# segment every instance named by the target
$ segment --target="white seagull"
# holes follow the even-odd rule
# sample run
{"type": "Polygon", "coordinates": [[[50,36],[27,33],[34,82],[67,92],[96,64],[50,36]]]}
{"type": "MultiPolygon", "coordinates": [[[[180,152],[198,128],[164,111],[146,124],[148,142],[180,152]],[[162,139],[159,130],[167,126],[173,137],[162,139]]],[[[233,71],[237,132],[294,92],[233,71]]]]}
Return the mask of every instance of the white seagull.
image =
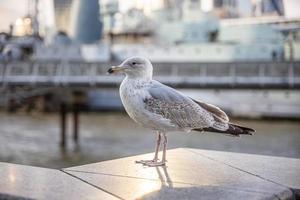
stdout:
{"type": "Polygon", "coordinates": [[[127,113],[135,122],[147,128],[157,131],[157,140],[154,158],[151,160],[146,160],[136,161],[137,163],[141,163],[148,166],[160,166],[166,164],[166,154],[167,138],[166,133],[173,131],[182,131],[189,132],[193,130],[202,132],[203,131],[222,133],[237,136],[241,134],[251,135],[254,131],[253,129],[237,125],[230,123],[228,117],[225,112],[213,105],[198,101],[195,100],[183,94],[178,91],[152,79],[153,71],[153,67],[151,63],[148,59],[141,57],[133,57],[126,60],[118,66],[112,66],[108,71],[109,74],[116,73],[124,73],[126,76],[122,82],[119,90],[121,99],[127,113]],[[158,159],[158,150],[159,152],[162,136],[163,138],[163,145],[162,160],[158,159]]]}

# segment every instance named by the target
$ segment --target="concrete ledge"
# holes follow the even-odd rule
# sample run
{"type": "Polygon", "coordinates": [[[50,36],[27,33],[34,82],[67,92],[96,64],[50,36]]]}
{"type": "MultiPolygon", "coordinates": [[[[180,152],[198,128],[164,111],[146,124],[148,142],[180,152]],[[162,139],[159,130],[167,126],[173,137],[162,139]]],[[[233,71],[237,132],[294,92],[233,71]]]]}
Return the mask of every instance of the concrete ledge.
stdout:
{"type": "Polygon", "coordinates": [[[147,154],[63,169],[63,171],[41,168],[4,163],[0,163],[0,199],[214,199],[296,199],[300,188],[300,159],[264,156],[193,149],[176,149],[168,151],[168,160],[167,167],[145,167],[139,164],[135,164],[135,160],[152,158],[153,154],[147,154]]]}
{"type": "Polygon", "coordinates": [[[42,168],[27,166],[4,163],[0,163],[0,199],[16,199],[20,200],[39,199],[54,199],[52,200],[72,199],[117,199],[111,195],[96,188],[73,177],[68,175],[62,171],[42,168]]]}
{"type": "Polygon", "coordinates": [[[290,159],[294,162],[288,167],[289,163],[289,158],[280,158],[264,156],[258,156],[257,160],[255,159],[256,155],[252,155],[235,153],[224,153],[230,161],[230,156],[234,157],[236,161],[245,164],[245,169],[241,169],[232,165],[226,164],[224,160],[218,160],[221,156],[222,152],[198,150],[196,149],[175,149],[168,151],[168,162],[167,167],[145,167],[134,163],[135,160],[152,158],[153,154],[148,154],[81,166],[63,169],[68,173],[114,194],[120,198],[125,199],[198,199],[232,199],[293,199],[296,197],[289,188],[289,183],[295,186],[299,185],[300,179],[297,179],[299,171],[300,163],[300,159],[290,159]],[[272,172],[264,174],[263,170],[258,175],[253,169],[262,167],[267,172],[270,168],[272,172]],[[280,169],[284,168],[283,164],[287,165],[288,171],[280,169]],[[278,170],[277,174],[281,174],[277,178],[275,171],[278,170]],[[267,165],[273,165],[272,169],[267,165]],[[284,173],[290,174],[285,177],[284,173]],[[277,182],[271,180],[274,178],[277,182]],[[264,175],[268,178],[263,178],[264,175]]]}
{"type": "Polygon", "coordinates": [[[200,155],[214,160],[242,171],[252,174],[261,178],[289,188],[291,189],[299,195],[300,195],[300,159],[281,157],[269,156],[250,154],[245,154],[235,153],[216,151],[212,151],[193,149],[187,149],[200,155]]]}

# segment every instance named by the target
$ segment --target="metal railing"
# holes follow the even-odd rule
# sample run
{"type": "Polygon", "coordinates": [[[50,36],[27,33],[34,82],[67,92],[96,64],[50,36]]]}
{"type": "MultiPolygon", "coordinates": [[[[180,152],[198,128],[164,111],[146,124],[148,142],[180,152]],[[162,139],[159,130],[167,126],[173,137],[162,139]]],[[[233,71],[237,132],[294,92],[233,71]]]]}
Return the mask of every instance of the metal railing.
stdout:
{"type": "MultiPolygon", "coordinates": [[[[300,84],[300,62],[237,62],[233,63],[154,63],[154,78],[162,82],[173,86],[190,88],[197,87],[216,87],[253,88],[257,87],[278,88],[298,88],[300,84]]],[[[80,86],[87,87],[91,86],[108,87],[114,87],[118,85],[122,79],[122,76],[108,76],[106,73],[107,69],[114,63],[94,63],[72,62],[52,62],[19,62],[4,64],[0,64],[0,83],[4,86],[22,86],[26,85],[33,86],[80,86]]]]}

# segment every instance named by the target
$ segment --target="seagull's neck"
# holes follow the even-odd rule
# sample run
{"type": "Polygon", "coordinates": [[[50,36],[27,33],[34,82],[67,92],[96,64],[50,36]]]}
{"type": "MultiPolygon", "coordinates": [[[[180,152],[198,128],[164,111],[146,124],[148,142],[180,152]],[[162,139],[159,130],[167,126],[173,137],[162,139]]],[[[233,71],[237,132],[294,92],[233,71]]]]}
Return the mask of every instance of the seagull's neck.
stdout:
{"type": "Polygon", "coordinates": [[[127,90],[129,91],[133,91],[130,89],[140,89],[151,84],[151,80],[153,79],[146,79],[134,78],[126,76],[122,82],[120,86],[120,89],[125,91],[127,90]],[[122,88],[124,89],[121,89],[122,88]]]}
{"type": "Polygon", "coordinates": [[[146,82],[150,82],[152,79],[152,75],[126,75],[126,78],[125,79],[132,81],[137,81],[146,82]]]}

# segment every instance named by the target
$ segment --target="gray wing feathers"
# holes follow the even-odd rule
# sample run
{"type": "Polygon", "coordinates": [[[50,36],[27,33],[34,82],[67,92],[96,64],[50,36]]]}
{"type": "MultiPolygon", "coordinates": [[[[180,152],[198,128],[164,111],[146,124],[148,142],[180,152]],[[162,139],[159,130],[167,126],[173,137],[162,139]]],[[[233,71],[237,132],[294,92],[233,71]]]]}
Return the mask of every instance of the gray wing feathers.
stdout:
{"type": "Polygon", "coordinates": [[[150,94],[153,98],[162,100],[165,102],[185,102],[187,98],[186,97],[182,95],[174,89],[164,85],[157,82],[156,81],[148,90],[150,94]]]}
{"type": "Polygon", "coordinates": [[[223,122],[229,122],[229,119],[225,112],[223,111],[219,108],[213,105],[198,101],[194,100],[192,100],[206,110],[214,115],[214,117],[215,117],[219,120],[223,122]]]}
{"type": "Polygon", "coordinates": [[[213,125],[214,119],[212,115],[188,97],[187,97],[173,89],[158,82],[154,82],[148,89],[149,94],[150,96],[144,100],[146,109],[150,111],[163,116],[163,117],[171,120],[171,122],[182,128],[207,127],[213,125]]]}

